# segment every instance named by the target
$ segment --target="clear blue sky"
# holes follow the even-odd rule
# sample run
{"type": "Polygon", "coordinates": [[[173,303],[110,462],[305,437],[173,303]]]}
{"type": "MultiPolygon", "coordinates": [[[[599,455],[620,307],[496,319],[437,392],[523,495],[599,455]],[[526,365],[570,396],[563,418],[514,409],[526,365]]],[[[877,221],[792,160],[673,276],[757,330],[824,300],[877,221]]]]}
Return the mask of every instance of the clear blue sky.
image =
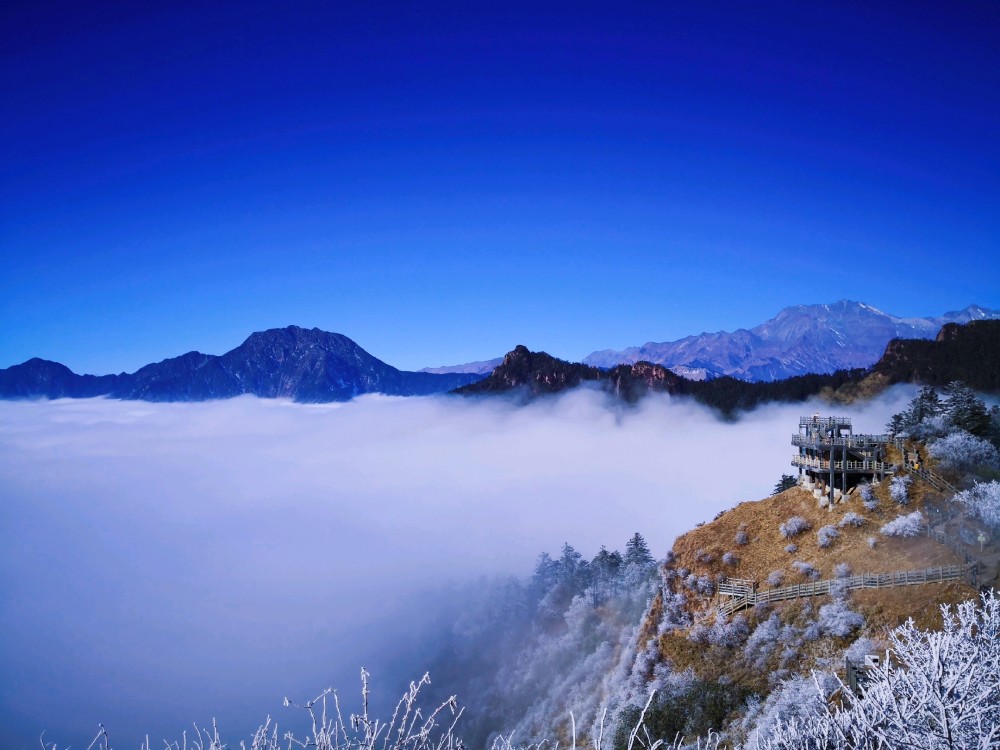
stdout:
{"type": "Polygon", "coordinates": [[[83,372],[119,372],[193,349],[222,354],[256,329],[294,324],[342,332],[391,365],[412,368],[494,357],[521,343],[575,360],[595,350],[757,324],[789,304],[857,299],[897,314],[936,314],[974,302],[1000,308],[1000,3],[771,3],[579,2],[63,3],[6,1],[0,11],[0,367],[42,355],[83,372]]]}

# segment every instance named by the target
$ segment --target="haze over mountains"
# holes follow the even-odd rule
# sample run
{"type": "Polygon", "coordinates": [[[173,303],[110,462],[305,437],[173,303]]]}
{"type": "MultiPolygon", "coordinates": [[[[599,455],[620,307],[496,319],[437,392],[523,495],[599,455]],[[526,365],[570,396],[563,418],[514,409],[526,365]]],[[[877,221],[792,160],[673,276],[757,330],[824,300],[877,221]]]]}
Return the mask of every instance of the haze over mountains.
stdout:
{"type": "Polygon", "coordinates": [[[753,328],[689,336],[673,342],[651,342],[619,351],[609,350],[596,351],[584,358],[583,363],[603,368],[643,361],[660,364],[689,379],[708,379],[725,375],[752,381],[771,381],[809,373],[830,373],[838,370],[870,366],[879,359],[889,341],[895,338],[933,339],[944,324],[1000,318],[1000,311],[973,305],[935,317],[900,318],[859,302],[843,300],[832,304],[800,305],[785,308],[773,318],[753,328]]]}

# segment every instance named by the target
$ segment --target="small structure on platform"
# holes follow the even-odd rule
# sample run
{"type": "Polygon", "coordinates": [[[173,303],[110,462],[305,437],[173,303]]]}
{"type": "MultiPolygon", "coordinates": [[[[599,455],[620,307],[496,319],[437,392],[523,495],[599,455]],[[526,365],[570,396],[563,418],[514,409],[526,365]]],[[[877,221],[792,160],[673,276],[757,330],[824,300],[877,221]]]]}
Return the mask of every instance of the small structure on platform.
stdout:
{"type": "Polygon", "coordinates": [[[823,507],[844,500],[862,480],[880,481],[894,472],[894,465],[886,461],[886,447],[895,442],[891,436],[884,434],[854,434],[851,419],[847,417],[825,417],[815,414],[809,417],[800,417],[799,431],[792,439],[792,444],[799,449],[798,455],[793,456],[791,464],[799,468],[799,485],[811,491],[823,507]]]}

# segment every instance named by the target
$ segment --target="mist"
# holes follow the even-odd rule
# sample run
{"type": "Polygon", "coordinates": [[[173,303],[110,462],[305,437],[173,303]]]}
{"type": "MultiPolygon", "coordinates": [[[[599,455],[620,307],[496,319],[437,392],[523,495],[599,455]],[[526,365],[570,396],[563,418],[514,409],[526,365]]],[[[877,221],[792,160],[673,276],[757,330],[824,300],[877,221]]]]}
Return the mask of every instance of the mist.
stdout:
{"type": "MultiPolygon", "coordinates": [[[[8,747],[35,747],[43,730],[47,741],[86,747],[102,721],[118,747],[169,737],[216,717],[229,737],[241,737],[269,714],[285,724],[281,698],[305,700],[331,684],[352,700],[360,666],[368,667],[385,698],[422,673],[420,644],[448,585],[495,573],[529,574],[539,551],[557,552],[566,541],[591,558],[602,544],[618,549],[638,530],[661,558],[677,535],[742,500],[765,498],[782,473],[791,473],[789,440],[800,415],[832,409],[816,403],[763,407],[730,424],[691,401],[652,396],[633,409],[620,406],[598,392],[582,389],[520,407],[500,399],[362,397],[346,404],[312,405],[248,398],[193,404],[157,404],[99,399],[0,403],[0,612],[0,730],[8,747]]],[[[866,405],[833,410],[853,416],[857,431],[876,432],[912,397],[912,388],[901,387],[866,405]]]]}

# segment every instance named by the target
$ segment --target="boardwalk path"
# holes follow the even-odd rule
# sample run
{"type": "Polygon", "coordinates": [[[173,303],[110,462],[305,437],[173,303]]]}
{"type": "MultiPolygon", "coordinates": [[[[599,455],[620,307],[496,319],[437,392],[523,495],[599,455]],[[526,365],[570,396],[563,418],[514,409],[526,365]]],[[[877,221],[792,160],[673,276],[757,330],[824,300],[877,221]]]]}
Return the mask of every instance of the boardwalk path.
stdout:
{"type": "Polygon", "coordinates": [[[771,602],[783,601],[791,599],[824,595],[839,590],[878,588],[912,585],[968,579],[975,586],[978,566],[974,563],[970,565],[953,565],[916,570],[877,574],[866,573],[843,578],[820,580],[809,583],[792,585],[757,591],[753,582],[740,579],[728,579],[720,582],[718,590],[721,595],[732,597],[719,608],[722,614],[729,615],[751,606],[771,602]]]}

